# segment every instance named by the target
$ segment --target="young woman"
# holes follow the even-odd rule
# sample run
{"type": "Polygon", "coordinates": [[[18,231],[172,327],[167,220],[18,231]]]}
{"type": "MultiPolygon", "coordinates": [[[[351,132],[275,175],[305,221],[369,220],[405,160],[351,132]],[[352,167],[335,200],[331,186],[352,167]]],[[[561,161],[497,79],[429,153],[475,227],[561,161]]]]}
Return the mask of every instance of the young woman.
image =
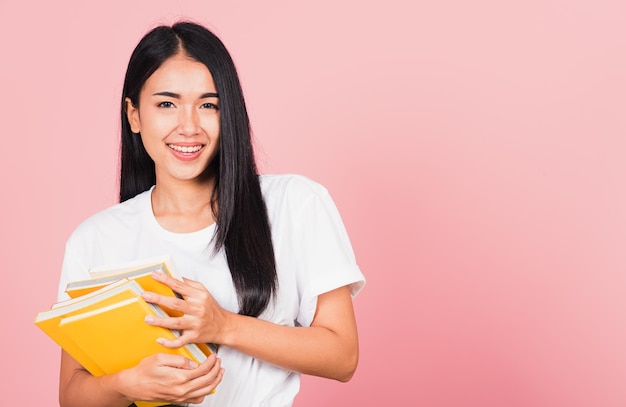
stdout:
{"type": "Polygon", "coordinates": [[[183,331],[177,341],[162,340],[162,346],[173,348],[189,343],[211,343],[219,345],[218,352],[199,365],[182,357],[162,353],[143,359],[136,367],[95,378],[64,351],[60,371],[60,406],[65,407],[127,406],[138,400],[198,404],[204,406],[290,406],[299,389],[300,372],[347,382],[357,368],[358,340],[351,299],[365,284],[337,210],[325,188],[300,175],[258,175],[254,160],[248,118],[238,77],[232,60],[221,41],[207,29],[194,23],[184,22],[151,30],[138,44],[129,61],[122,96],[120,203],[85,220],[68,239],[59,288],[59,299],[65,299],[64,287],[69,281],[87,279],[89,268],[170,254],[185,282],[158,275],[154,277],[184,296],[185,300],[145,293],[147,301],[184,312],[182,317],[147,319],[145,323],[183,331]]]}

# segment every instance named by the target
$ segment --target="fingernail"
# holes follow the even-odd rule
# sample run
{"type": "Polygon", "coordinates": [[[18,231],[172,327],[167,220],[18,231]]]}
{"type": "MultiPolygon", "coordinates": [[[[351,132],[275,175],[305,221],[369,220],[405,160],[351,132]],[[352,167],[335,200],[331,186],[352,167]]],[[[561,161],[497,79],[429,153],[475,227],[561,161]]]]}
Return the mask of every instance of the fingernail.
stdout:
{"type": "Polygon", "coordinates": [[[153,298],[152,294],[146,292],[142,294],[142,298],[147,301],[153,300],[151,299],[153,298]]]}
{"type": "Polygon", "coordinates": [[[153,271],[152,273],[152,277],[158,280],[161,280],[162,278],[162,273],[157,271],[153,271]]]}
{"type": "Polygon", "coordinates": [[[145,322],[149,324],[151,324],[155,322],[155,318],[153,316],[149,315],[147,315],[144,319],[145,322]]]}
{"type": "Polygon", "coordinates": [[[198,366],[198,363],[197,363],[194,361],[190,360],[189,363],[190,367],[195,368],[199,367],[198,366]]]}

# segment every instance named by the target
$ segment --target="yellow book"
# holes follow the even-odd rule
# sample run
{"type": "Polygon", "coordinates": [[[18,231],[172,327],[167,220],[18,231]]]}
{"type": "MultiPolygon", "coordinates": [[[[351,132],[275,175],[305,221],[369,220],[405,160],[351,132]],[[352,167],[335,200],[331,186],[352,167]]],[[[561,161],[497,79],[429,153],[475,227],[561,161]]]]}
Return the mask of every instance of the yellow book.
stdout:
{"type": "MultiPolygon", "coordinates": [[[[181,298],[183,297],[164,284],[154,279],[151,274],[155,271],[159,271],[167,274],[178,280],[182,281],[182,277],[176,272],[173,262],[169,256],[158,257],[131,262],[111,267],[105,267],[93,268],[89,270],[90,279],[70,282],[66,287],[66,293],[72,298],[77,298],[103,287],[122,278],[126,278],[137,281],[142,288],[146,291],[154,292],[158,294],[181,298]]],[[[171,316],[182,316],[180,312],[166,308],[162,308],[171,316]]]]}
{"type": "MultiPolygon", "coordinates": [[[[157,343],[156,338],[174,339],[179,336],[178,332],[165,328],[148,325],[143,321],[146,315],[166,317],[166,313],[157,305],[145,302],[141,296],[144,291],[137,281],[124,278],[115,281],[109,285],[80,297],[58,303],[49,310],[39,313],[34,322],[40,328],[93,375],[97,376],[112,373],[134,366],[144,357],[160,352],[182,355],[201,364],[212,351],[206,344],[189,344],[177,349],[169,349],[157,343]]],[[[141,407],[161,406],[167,403],[137,401],[136,406],[141,407]]]]}
{"type": "Polygon", "coordinates": [[[67,335],[107,373],[112,373],[135,366],[145,357],[158,353],[178,354],[202,364],[207,357],[196,344],[188,344],[180,348],[171,349],[163,346],[155,341],[159,338],[174,340],[179,336],[178,332],[166,328],[149,325],[144,322],[144,318],[148,315],[159,317],[167,316],[158,306],[148,303],[139,296],[134,296],[97,309],[62,318],[59,324],[59,329],[67,335]]]}
{"type": "Polygon", "coordinates": [[[62,318],[111,304],[120,299],[132,298],[138,295],[128,285],[129,279],[122,279],[108,286],[102,288],[87,295],[82,298],[64,301],[54,304],[50,310],[41,312],[35,318],[35,324],[84,367],[92,374],[98,376],[105,373],[82,349],[78,347],[72,338],[59,330],[58,326],[62,318]]]}

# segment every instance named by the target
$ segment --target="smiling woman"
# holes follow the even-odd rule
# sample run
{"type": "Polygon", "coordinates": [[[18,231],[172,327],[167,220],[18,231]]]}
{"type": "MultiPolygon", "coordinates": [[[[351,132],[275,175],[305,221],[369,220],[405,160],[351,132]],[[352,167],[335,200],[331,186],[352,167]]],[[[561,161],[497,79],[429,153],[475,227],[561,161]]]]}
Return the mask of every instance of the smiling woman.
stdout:
{"type": "Polygon", "coordinates": [[[184,300],[146,292],[144,300],[182,312],[183,316],[145,320],[147,324],[179,330],[182,334],[175,340],[158,340],[164,347],[175,348],[190,343],[213,343],[219,345],[218,352],[199,365],[187,359],[165,353],[149,356],[132,368],[95,378],[67,353],[62,354],[60,382],[60,406],[127,406],[138,400],[211,406],[290,406],[299,389],[301,372],[347,382],[352,377],[358,362],[357,331],[351,299],[366,282],[357,265],[348,236],[333,201],[324,187],[300,175],[258,175],[252,148],[249,123],[242,92],[233,61],[220,40],[207,29],[194,23],[185,22],[153,29],[139,42],[128,64],[121,104],[121,145],[120,203],[90,217],[73,232],[67,243],[59,289],[59,299],[66,299],[64,288],[68,281],[88,279],[90,268],[169,254],[185,279],[181,281],[157,274],[153,277],[184,296],[184,300]]]}

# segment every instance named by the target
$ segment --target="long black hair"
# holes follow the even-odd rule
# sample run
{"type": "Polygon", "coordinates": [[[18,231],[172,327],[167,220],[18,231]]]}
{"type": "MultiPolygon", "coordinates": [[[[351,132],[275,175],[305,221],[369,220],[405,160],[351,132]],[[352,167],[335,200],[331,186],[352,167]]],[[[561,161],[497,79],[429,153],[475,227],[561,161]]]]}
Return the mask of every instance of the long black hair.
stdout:
{"type": "Polygon", "coordinates": [[[121,142],[120,203],[150,189],[156,182],[155,164],[146,151],[140,137],[133,135],[126,114],[125,101],[128,97],[135,106],[139,107],[139,94],[147,79],[170,57],[182,53],[204,64],[212,75],[220,100],[220,140],[219,153],[205,171],[214,173],[215,179],[214,198],[217,197],[217,207],[211,206],[216,213],[215,250],[224,249],[239,302],[239,314],[257,317],[267,307],[277,288],[277,278],[275,260],[267,211],[261,192],[256,164],[254,159],[249,120],[239,79],[232,59],[221,40],[206,28],[191,22],[179,22],[171,26],[160,26],[147,33],[141,40],[131,55],[125,78],[121,104],[121,142]]]}

